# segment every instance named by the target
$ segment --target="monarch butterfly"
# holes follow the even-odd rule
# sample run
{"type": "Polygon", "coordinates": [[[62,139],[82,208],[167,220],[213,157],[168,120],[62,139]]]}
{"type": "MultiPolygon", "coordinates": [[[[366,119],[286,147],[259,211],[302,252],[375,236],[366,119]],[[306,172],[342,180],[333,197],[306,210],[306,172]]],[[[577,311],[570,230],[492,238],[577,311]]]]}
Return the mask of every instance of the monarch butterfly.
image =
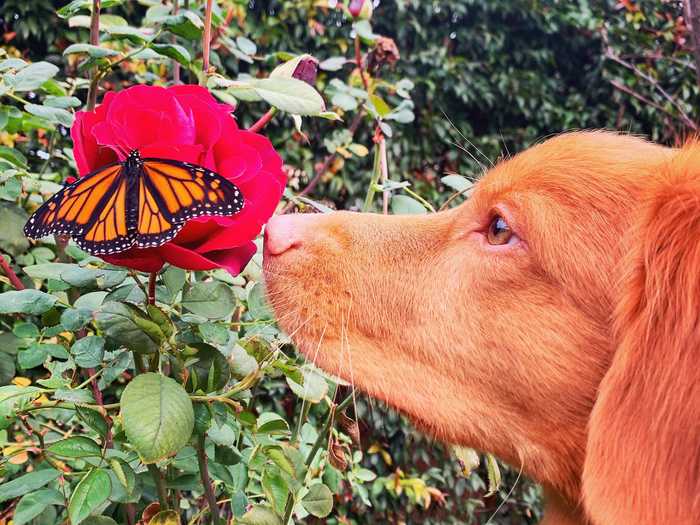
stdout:
{"type": "Polygon", "coordinates": [[[46,201],[29,219],[24,228],[26,237],[37,239],[50,234],[70,235],[82,249],[94,255],[116,254],[135,246],[142,248],[161,246],[172,239],[182,228],[187,220],[207,216],[231,216],[241,211],[245,201],[238,187],[213,171],[191,163],[161,158],[142,158],[137,150],[132,150],[124,162],[115,162],[99,168],[63,188],[46,201]]]}

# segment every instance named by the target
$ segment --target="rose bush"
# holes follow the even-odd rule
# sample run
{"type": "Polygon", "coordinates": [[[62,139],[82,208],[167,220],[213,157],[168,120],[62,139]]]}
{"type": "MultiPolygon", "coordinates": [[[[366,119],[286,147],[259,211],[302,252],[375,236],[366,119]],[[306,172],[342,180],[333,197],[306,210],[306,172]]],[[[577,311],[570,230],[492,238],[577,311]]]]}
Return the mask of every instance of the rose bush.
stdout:
{"type": "Polygon", "coordinates": [[[282,195],[286,182],[281,159],[268,139],[261,135],[239,128],[231,114],[233,107],[218,102],[205,88],[193,84],[164,87],[137,85],[119,92],[107,92],[100,106],[91,112],[78,112],[71,133],[78,172],[82,176],[111,162],[124,160],[130,151],[138,149],[143,157],[161,157],[199,164],[234,182],[241,189],[246,202],[243,210],[233,217],[206,217],[189,221],[173,240],[160,247],[143,249],[133,248],[120,254],[104,257],[108,262],[146,272],[158,271],[166,263],[188,270],[206,270],[223,267],[236,276],[257,250],[252,241],[272,214],[282,195]]]}

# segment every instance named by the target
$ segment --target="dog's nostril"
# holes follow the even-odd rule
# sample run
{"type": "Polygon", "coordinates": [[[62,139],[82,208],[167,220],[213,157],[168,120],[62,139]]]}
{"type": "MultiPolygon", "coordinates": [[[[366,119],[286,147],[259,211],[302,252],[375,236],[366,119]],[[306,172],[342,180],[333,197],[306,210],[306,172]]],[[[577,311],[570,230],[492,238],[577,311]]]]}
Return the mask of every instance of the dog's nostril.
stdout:
{"type": "Polygon", "coordinates": [[[301,230],[299,222],[294,215],[288,216],[282,215],[271,218],[265,229],[265,243],[266,251],[272,255],[279,255],[294,247],[301,245],[301,230]]]}

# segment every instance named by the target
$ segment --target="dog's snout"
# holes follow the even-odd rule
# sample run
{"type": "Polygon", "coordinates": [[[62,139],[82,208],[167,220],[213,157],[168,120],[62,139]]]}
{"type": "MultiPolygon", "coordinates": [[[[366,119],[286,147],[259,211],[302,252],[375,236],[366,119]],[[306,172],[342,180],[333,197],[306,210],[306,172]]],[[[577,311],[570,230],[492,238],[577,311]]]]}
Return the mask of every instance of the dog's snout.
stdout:
{"type": "Polygon", "coordinates": [[[275,216],[268,222],[265,232],[265,243],[266,251],[272,255],[279,255],[293,248],[301,246],[310,229],[308,224],[313,217],[309,215],[301,214],[294,214],[292,215],[281,215],[275,216]]]}

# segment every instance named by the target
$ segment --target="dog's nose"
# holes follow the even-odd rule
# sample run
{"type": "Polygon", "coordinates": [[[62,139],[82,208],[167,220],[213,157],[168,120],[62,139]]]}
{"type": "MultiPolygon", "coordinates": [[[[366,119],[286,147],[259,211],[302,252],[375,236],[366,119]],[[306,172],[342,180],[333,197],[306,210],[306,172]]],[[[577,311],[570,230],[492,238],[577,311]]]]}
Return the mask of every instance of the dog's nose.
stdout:
{"type": "Polygon", "coordinates": [[[265,232],[265,243],[266,251],[272,255],[279,255],[293,248],[301,245],[306,230],[308,230],[308,223],[313,219],[313,215],[307,214],[292,214],[290,215],[278,215],[271,218],[266,227],[265,232]]]}

